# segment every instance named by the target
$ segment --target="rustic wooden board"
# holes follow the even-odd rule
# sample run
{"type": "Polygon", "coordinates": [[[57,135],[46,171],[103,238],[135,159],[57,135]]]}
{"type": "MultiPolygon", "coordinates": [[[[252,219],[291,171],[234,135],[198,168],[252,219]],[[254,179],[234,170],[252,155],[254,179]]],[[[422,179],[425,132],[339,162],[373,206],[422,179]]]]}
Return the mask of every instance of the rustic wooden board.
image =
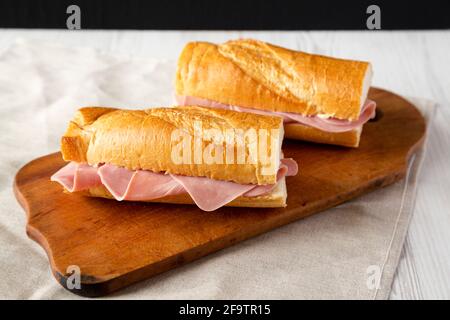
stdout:
{"type": "Polygon", "coordinates": [[[424,120],[415,107],[400,97],[380,89],[371,89],[370,97],[378,102],[377,118],[365,125],[360,148],[353,149],[292,141],[285,141],[283,149],[286,157],[293,157],[300,165],[300,175],[287,178],[288,196],[288,208],[273,209],[223,208],[213,213],[204,212],[192,205],[151,204],[113,201],[63,193],[59,184],[50,182],[49,177],[64,164],[58,152],[33,160],[17,172],[14,187],[16,197],[28,214],[27,234],[44,248],[49,258],[53,274],[60,284],[67,289],[68,266],[75,265],[81,269],[81,289],[70,289],[74,293],[85,296],[102,296],[143,279],[150,277],[269,230],[331,207],[377,188],[389,185],[405,176],[408,158],[421,145],[426,129],[424,120]]]}

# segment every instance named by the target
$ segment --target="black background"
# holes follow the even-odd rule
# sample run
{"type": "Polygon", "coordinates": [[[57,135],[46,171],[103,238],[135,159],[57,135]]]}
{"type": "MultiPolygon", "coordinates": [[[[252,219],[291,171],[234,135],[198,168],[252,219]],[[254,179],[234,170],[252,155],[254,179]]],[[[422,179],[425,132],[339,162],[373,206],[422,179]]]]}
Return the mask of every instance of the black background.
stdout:
{"type": "Polygon", "coordinates": [[[414,315],[421,315],[422,310],[430,319],[435,313],[447,311],[448,301],[310,301],[280,300],[260,301],[239,300],[219,301],[180,300],[168,301],[140,301],[94,300],[56,301],[45,300],[41,301],[1,301],[0,305],[5,312],[5,307],[11,307],[12,314],[17,318],[21,315],[28,315],[31,309],[34,313],[48,317],[54,315],[69,319],[82,317],[86,315],[105,318],[110,313],[120,319],[127,319],[139,317],[145,319],[248,319],[297,319],[310,318],[310,314],[315,318],[327,317],[351,319],[368,319],[366,318],[383,319],[397,311],[401,312],[404,318],[414,315]],[[179,316],[180,307],[187,305],[194,306],[212,306],[223,309],[224,304],[245,304],[270,305],[271,313],[267,315],[256,316],[232,315],[225,316],[220,313],[215,313],[209,318],[205,316],[179,316]]]}
{"type": "Polygon", "coordinates": [[[353,1],[309,0],[226,0],[167,0],[153,1],[136,0],[132,1],[90,0],[0,0],[0,27],[7,28],[66,28],[66,20],[68,16],[65,9],[73,3],[81,7],[81,29],[168,29],[229,30],[366,30],[367,8],[370,4],[378,4],[381,9],[381,28],[385,30],[402,29],[450,29],[450,0],[409,1],[403,0],[379,1],[357,0],[353,1]]]}

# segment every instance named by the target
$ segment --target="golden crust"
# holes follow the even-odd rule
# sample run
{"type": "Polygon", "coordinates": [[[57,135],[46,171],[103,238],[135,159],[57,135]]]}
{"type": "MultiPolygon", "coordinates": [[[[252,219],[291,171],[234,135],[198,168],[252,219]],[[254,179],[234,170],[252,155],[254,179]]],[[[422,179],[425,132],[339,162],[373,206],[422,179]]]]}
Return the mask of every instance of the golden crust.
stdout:
{"type": "Polygon", "coordinates": [[[299,124],[285,124],[285,137],[288,138],[309,141],[319,143],[338,145],[342,146],[351,147],[358,147],[362,130],[362,126],[358,129],[353,130],[344,132],[340,132],[336,133],[323,131],[319,129],[312,127],[299,124]]]}
{"type": "MultiPolygon", "coordinates": [[[[239,197],[224,206],[239,207],[255,207],[266,208],[285,207],[287,195],[286,190],[285,179],[283,178],[270,194],[254,197],[239,197]]],[[[195,204],[188,193],[184,194],[169,196],[163,198],[146,201],[143,202],[160,203],[187,204],[195,204]]],[[[92,188],[88,190],[77,192],[75,193],[86,196],[107,198],[108,199],[114,199],[110,192],[103,186],[92,188]]]]}
{"type": "Polygon", "coordinates": [[[114,108],[94,107],[86,107],[78,110],[75,115],[72,121],[70,121],[65,133],[61,139],[61,152],[64,160],[69,161],[84,162],[88,162],[86,155],[92,135],[86,129],[100,117],[104,114],[118,110],[114,108]]]}
{"type": "Polygon", "coordinates": [[[292,112],[307,115],[325,114],[339,119],[356,120],[359,116],[371,78],[371,63],[365,62],[339,59],[289,50],[256,40],[237,40],[218,45],[204,42],[192,42],[187,44],[179,57],[175,85],[177,95],[192,96],[212,100],[227,104],[273,111],[292,112]]]}
{"type": "MultiPolygon", "coordinates": [[[[272,184],[276,182],[276,174],[279,164],[279,158],[283,136],[283,128],[281,118],[201,107],[186,107],[161,108],[142,110],[126,110],[109,108],[89,107],[80,109],[70,123],[66,132],[61,140],[61,148],[63,159],[67,161],[84,162],[94,165],[101,163],[108,163],[134,170],[138,169],[192,176],[202,176],[218,180],[223,180],[246,184],[272,184]],[[222,132],[227,129],[266,129],[269,136],[274,138],[278,143],[277,149],[273,151],[269,144],[269,155],[275,154],[271,163],[263,163],[259,161],[255,163],[235,163],[227,164],[224,157],[224,163],[182,163],[178,164],[173,161],[172,154],[175,143],[180,145],[180,141],[171,139],[173,132],[177,130],[184,132],[194,140],[194,125],[201,122],[203,129],[215,128],[222,132]],[[263,171],[269,167],[275,168],[271,174],[263,171]]],[[[213,142],[203,140],[203,150],[213,142]]],[[[194,143],[190,143],[191,155],[195,154],[194,143]]],[[[250,154],[250,148],[245,148],[245,155],[247,160],[250,154]]],[[[235,160],[238,153],[236,145],[234,150],[235,160]]]]}

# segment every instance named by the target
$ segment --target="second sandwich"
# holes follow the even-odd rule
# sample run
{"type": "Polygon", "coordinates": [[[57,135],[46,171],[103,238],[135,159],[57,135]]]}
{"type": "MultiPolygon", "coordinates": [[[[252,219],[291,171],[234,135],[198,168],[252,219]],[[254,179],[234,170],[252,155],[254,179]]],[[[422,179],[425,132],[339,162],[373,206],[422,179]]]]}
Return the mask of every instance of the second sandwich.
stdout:
{"type": "Polygon", "coordinates": [[[255,40],[234,40],[219,45],[203,42],[191,42],[186,45],[179,58],[176,79],[176,94],[179,105],[199,105],[245,112],[275,115],[284,118],[286,137],[288,138],[353,147],[358,147],[363,125],[375,115],[375,102],[367,99],[372,76],[371,64],[367,62],[339,59],[290,50],[255,40]]]}

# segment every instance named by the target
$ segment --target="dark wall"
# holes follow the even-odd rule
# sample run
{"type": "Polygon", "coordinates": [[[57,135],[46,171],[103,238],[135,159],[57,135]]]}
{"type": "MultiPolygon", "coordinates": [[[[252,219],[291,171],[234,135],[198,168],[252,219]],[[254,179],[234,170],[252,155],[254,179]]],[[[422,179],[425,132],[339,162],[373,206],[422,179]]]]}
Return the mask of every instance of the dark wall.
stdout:
{"type": "Polygon", "coordinates": [[[65,9],[73,3],[81,7],[81,29],[188,29],[219,30],[225,29],[262,30],[319,30],[366,29],[367,7],[371,4],[377,4],[381,10],[381,29],[450,29],[450,0],[407,1],[403,0],[380,1],[374,0],[337,1],[323,0],[257,0],[168,0],[152,1],[137,0],[133,1],[91,0],[0,0],[0,27],[13,28],[66,28],[66,20],[68,16],[65,9]]]}

